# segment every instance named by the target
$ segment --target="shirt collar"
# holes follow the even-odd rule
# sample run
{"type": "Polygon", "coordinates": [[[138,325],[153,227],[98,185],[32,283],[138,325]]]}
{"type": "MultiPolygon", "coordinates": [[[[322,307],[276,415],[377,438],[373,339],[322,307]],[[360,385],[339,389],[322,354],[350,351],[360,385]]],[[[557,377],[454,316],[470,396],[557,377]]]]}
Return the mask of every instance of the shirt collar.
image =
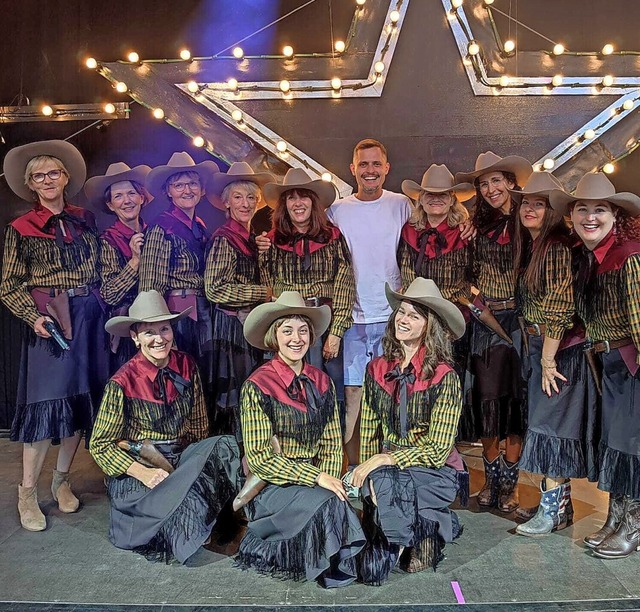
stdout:
{"type": "Polygon", "coordinates": [[[609,233],[593,250],[594,255],[599,264],[602,263],[606,255],[610,249],[613,245],[616,237],[612,229],[609,233]]]}
{"type": "MultiPolygon", "coordinates": [[[[273,369],[283,382],[285,388],[288,388],[292,383],[295,377],[297,376],[294,370],[282,360],[277,352],[271,361],[273,369]]],[[[307,366],[306,362],[303,362],[303,368],[301,373],[304,373],[307,366]]]]}
{"type": "MultiPolygon", "coordinates": [[[[426,348],[423,343],[419,348],[410,360],[410,364],[411,364],[416,375],[421,372],[423,363],[425,358],[426,348]]],[[[391,371],[397,365],[401,365],[401,360],[395,358],[390,364],[389,370],[391,371]]]]}
{"type": "Polygon", "coordinates": [[[191,220],[186,213],[172,203],[168,211],[169,214],[189,228],[191,231],[193,228],[193,222],[200,222],[200,220],[195,214],[191,220]]]}
{"type": "MultiPolygon", "coordinates": [[[[155,381],[160,368],[156,366],[144,356],[140,350],[132,359],[137,362],[139,370],[145,375],[146,375],[151,382],[155,381]]],[[[177,372],[178,370],[176,352],[171,349],[169,357],[169,361],[166,367],[177,372]]]]}
{"type": "Polygon", "coordinates": [[[239,234],[243,238],[246,240],[249,240],[251,233],[246,227],[234,219],[229,218],[226,223],[229,228],[235,233],[239,234]]]}

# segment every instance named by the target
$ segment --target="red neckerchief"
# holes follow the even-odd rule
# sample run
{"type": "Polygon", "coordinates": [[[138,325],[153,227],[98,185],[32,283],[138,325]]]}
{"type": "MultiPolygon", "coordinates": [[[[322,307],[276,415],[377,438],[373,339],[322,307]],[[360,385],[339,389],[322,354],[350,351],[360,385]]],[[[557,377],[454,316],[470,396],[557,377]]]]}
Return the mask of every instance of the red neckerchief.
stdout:
{"type": "MultiPolygon", "coordinates": [[[[160,404],[164,401],[158,396],[156,379],[159,371],[158,367],[153,364],[139,351],[135,356],[121,367],[111,379],[119,385],[127,398],[141,400],[160,404]]],[[[192,357],[179,351],[171,350],[169,357],[169,361],[166,367],[176,372],[188,381],[192,381],[196,366],[192,357]]],[[[167,403],[172,403],[178,397],[178,393],[172,381],[166,381],[167,403]]]]}
{"type": "Polygon", "coordinates": [[[598,264],[595,274],[602,274],[612,271],[621,269],[630,256],[640,253],[640,242],[634,241],[630,241],[618,244],[616,235],[613,230],[592,250],[598,264]]]}
{"type": "Polygon", "coordinates": [[[488,239],[501,245],[505,245],[511,243],[511,238],[509,228],[510,215],[503,214],[501,213],[491,222],[482,229],[479,228],[480,233],[484,234],[488,239]]]}
{"type": "MultiPolygon", "coordinates": [[[[118,219],[115,223],[104,231],[101,237],[117,251],[121,253],[126,260],[130,260],[132,256],[130,245],[131,238],[137,233],[119,220],[118,219]]],[[[144,232],[147,227],[143,220],[140,217],[139,221],[140,231],[144,232]]]]}
{"type": "MultiPolygon", "coordinates": [[[[21,236],[45,238],[55,240],[56,236],[55,227],[45,227],[47,223],[54,215],[50,210],[38,203],[32,210],[16,219],[10,224],[21,236]]],[[[64,243],[71,243],[73,240],[73,234],[69,229],[69,223],[73,223],[74,227],[75,233],[79,236],[87,229],[95,229],[95,217],[90,211],[67,203],[64,204],[63,213],[72,216],[64,219],[65,230],[64,243]],[[73,222],[73,218],[78,218],[78,223],[73,222]]]]}
{"type": "Polygon", "coordinates": [[[257,248],[255,242],[255,234],[240,223],[230,217],[226,222],[213,233],[212,238],[223,237],[231,244],[233,248],[249,257],[257,257],[257,248]]]}
{"type": "Polygon", "coordinates": [[[430,236],[425,246],[424,251],[427,258],[432,259],[468,246],[468,241],[461,238],[461,233],[459,227],[450,227],[445,219],[435,228],[426,228],[423,230],[418,230],[412,225],[407,223],[403,226],[401,236],[416,252],[420,252],[419,244],[421,236],[430,229],[435,229],[443,237],[446,242],[438,250],[436,242],[435,235],[430,236]]]}
{"type": "MultiPolygon", "coordinates": [[[[276,354],[271,360],[253,372],[248,379],[254,383],[264,394],[271,397],[278,402],[295,408],[306,413],[307,407],[305,402],[293,400],[286,391],[293,382],[296,375],[292,368],[288,365],[276,354]]],[[[301,373],[309,377],[322,397],[330,388],[330,379],[327,374],[305,362],[301,373]]]]}
{"type": "Polygon", "coordinates": [[[308,245],[309,253],[313,253],[321,249],[330,244],[339,238],[341,234],[339,229],[335,226],[331,224],[331,234],[328,240],[324,242],[317,241],[312,238],[307,238],[306,234],[303,235],[299,234],[292,236],[290,240],[285,243],[277,243],[275,240],[275,230],[272,230],[267,234],[273,245],[284,251],[293,252],[300,257],[304,257],[304,240],[308,240],[308,245]],[[301,238],[296,240],[298,236],[301,238]]]}

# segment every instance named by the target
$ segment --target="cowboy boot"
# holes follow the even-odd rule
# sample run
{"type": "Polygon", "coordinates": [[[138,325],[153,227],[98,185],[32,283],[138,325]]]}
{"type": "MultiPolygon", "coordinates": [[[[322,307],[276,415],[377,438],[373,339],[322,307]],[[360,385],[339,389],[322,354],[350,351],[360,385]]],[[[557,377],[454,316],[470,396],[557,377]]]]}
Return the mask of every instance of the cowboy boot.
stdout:
{"type": "Polygon", "coordinates": [[[622,520],[624,512],[624,505],[625,503],[623,495],[614,495],[610,494],[609,499],[608,512],[606,520],[602,528],[594,533],[589,535],[584,538],[585,545],[590,548],[594,548],[600,545],[610,536],[615,532],[622,520]]]}
{"type": "Polygon", "coordinates": [[[61,512],[66,513],[73,513],[77,511],[79,507],[79,501],[72,491],[69,482],[69,472],[62,472],[54,469],[51,487],[51,492],[54,500],[58,502],[58,506],[61,512]]]}
{"type": "Polygon", "coordinates": [[[483,459],[485,474],[485,482],[482,488],[477,495],[477,501],[478,505],[486,507],[495,507],[498,499],[498,492],[500,476],[500,456],[496,457],[493,461],[489,462],[483,454],[483,459]]]}
{"type": "Polygon", "coordinates": [[[625,497],[625,511],[622,520],[614,533],[593,549],[593,554],[598,557],[608,559],[626,558],[634,552],[640,550],[640,500],[634,500],[629,497],[625,497]]]}
{"type": "Polygon", "coordinates": [[[513,511],[518,508],[519,504],[518,484],[519,474],[519,461],[511,464],[504,459],[504,455],[500,455],[500,460],[501,464],[500,469],[499,492],[498,501],[498,509],[502,512],[508,513],[513,511]]]}
{"type": "Polygon", "coordinates": [[[546,485],[546,478],[540,484],[541,498],[537,513],[528,522],[521,524],[516,527],[516,533],[526,536],[543,536],[564,528],[572,522],[573,512],[571,512],[571,518],[569,518],[568,508],[570,503],[570,493],[571,491],[569,482],[558,485],[551,489],[547,490],[546,485]]]}
{"type": "Polygon", "coordinates": [[[38,504],[37,495],[37,486],[29,487],[24,487],[18,484],[18,508],[21,524],[24,529],[31,531],[43,531],[46,527],[46,519],[38,504]]]}

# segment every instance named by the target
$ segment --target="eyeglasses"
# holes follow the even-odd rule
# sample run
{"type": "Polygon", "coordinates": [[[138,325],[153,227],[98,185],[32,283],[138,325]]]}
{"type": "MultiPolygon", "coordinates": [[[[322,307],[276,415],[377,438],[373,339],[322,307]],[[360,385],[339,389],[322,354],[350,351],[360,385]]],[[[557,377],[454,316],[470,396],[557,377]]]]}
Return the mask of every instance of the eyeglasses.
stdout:
{"type": "Polygon", "coordinates": [[[506,182],[505,178],[494,177],[489,181],[483,181],[479,183],[480,189],[496,188],[506,182]]]}
{"type": "Polygon", "coordinates": [[[194,180],[187,182],[178,182],[170,184],[170,187],[174,189],[176,192],[181,193],[186,190],[187,185],[191,191],[195,191],[201,189],[200,183],[194,180]]]}
{"type": "Polygon", "coordinates": [[[30,176],[31,180],[35,183],[43,183],[47,176],[50,180],[57,180],[61,178],[62,174],[67,174],[61,169],[55,169],[44,173],[40,172],[31,174],[30,176]]]}

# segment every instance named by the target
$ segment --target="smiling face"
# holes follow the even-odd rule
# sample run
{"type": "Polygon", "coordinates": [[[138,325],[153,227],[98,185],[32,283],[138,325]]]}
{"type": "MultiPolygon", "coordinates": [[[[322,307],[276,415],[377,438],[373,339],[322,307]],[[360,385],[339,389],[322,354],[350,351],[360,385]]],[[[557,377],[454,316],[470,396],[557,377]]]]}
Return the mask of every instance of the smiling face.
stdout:
{"type": "Polygon", "coordinates": [[[258,198],[256,194],[242,185],[233,183],[229,185],[227,200],[224,203],[229,213],[229,217],[241,224],[248,227],[255,213],[258,202],[258,198]]]}
{"type": "Polygon", "coordinates": [[[310,346],[311,334],[308,322],[293,317],[292,319],[285,319],[279,326],[276,331],[276,339],[278,347],[278,353],[282,360],[291,367],[298,366],[306,354],[310,346]]]}
{"type": "Polygon", "coordinates": [[[292,190],[285,193],[285,200],[287,211],[292,223],[297,230],[302,232],[307,230],[311,221],[313,202],[310,196],[296,190],[292,190]]]}
{"type": "Polygon", "coordinates": [[[615,214],[614,209],[609,202],[602,200],[581,201],[577,200],[571,211],[571,220],[575,230],[579,237],[590,250],[593,250],[611,231],[615,222],[615,214]]]}
{"type": "Polygon", "coordinates": [[[163,367],[167,365],[171,349],[173,345],[174,334],[170,322],[166,321],[151,323],[144,323],[138,324],[135,328],[130,331],[130,335],[139,347],[144,357],[158,367],[163,367]]]}
{"type": "Polygon", "coordinates": [[[139,216],[142,205],[144,202],[144,196],[136,190],[133,184],[129,181],[122,181],[110,185],[110,199],[107,203],[107,207],[113,212],[122,223],[126,224],[135,221],[139,216]]]}
{"type": "Polygon", "coordinates": [[[351,171],[356,180],[358,187],[357,195],[360,200],[371,201],[379,198],[382,194],[382,189],[386,176],[389,172],[390,166],[382,150],[378,147],[372,147],[358,150],[354,154],[353,162],[350,166],[351,171]]]}
{"type": "Polygon", "coordinates": [[[481,175],[478,179],[478,185],[482,196],[489,205],[494,209],[498,209],[504,214],[509,214],[511,207],[511,197],[507,189],[513,189],[516,183],[507,180],[502,172],[493,172],[481,175]]]}
{"type": "Polygon", "coordinates": [[[28,181],[28,187],[36,193],[41,204],[45,205],[54,203],[62,199],[64,194],[64,189],[69,181],[69,177],[56,160],[49,158],[40,163],[36,163],[31,170],[30,177],[28,181]],[[59,174],[58,178],[50,178],[49,173],[55,175],[59,174]]]}
{"type": "Polygon", "coordinates": [[[196,172],[186,172],[184,173],[178,173],[170,176],[166,184],[166,191],[167,195],[174,205],[179,208],[191,218],[195,212],[195,208],[200,201],[205,192],[199,176],[196,172]]]}
{"type": "Polygon", "coordinates": [[[395,333],[396,339],[406,346],[415,347],[421,341],[427,325],[427,319],[421,314],[416,309],[410,302],[402,301],[395,315],[395,333]]]}
{"type": "Polygon", "coordinates": [[[523,227],[528,229],[534,239],[539,235],[543,225],[547,207],[547,201],[544,197],[532,195],[523,196],[519,210],[520,221],[523,227]]]}
{"type": "Polygon", "coordinates": [[[446,218],[454,203],[455,199],[454,193],[450,191],[442,193],[435,193],[423,192],[420,197],[420,203],[431,225],[438,225],[446,218]]]}

